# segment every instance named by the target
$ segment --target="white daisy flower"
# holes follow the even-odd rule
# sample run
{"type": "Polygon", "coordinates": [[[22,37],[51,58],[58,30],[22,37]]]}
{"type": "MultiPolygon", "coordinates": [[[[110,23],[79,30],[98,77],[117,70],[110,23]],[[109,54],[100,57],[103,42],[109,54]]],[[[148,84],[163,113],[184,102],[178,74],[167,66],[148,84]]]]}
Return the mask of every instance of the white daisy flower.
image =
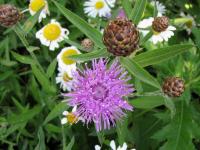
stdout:
{"type": "Polygon", "coordinates": [[[70,123],[71,125],[77,123],[79,120],[75,114],[76,110],[77,110],[77,106],[75,106],[72,110],[72,112],[64,111],[63,114],[64,116],[61,120],[61,124],[63,124],[70,123]]]}
{"type": "MultiPolygon", "coordinates": [[[[127,146],[128,147],[126,143],[124,142],[122,147],[120,146],[116,147],[115,141],[113,139],[110,143],[110,146],[112,150],[127,150],[127,146]]],[[[95,145],[95,150],[101,150],[101,146],[97,145],[95,145]]],[[[130,149],[133,150],[137,150],[135,149],[130,149]]]]}
{"type": "Polygon", "coordinates": [[[48,4],[46,0],[30,0],[29,7],[29,11],[32,16],[36,14],[40,9],[42,9],[40,14],[39,17],[38,22],[41,22],[44,17],[45,19],[48,13],[49,16],[50,12],[49,14],[48,4]]]}
{"type": "Polygon", "coordinates": [[[58,65],[61,69],[62,68],[63,71],[67,72],[68,76],[72,78],[72,72],[76,70],[76,61],[73,60],[69,58],[68,57],[72,55],[76,55],[80,54],[80,52],[76,47],[72,46],[71,47],[67,47],[63,48],[59,54],[57,56],[58,65]]]}
{"type": "Polygon", "coordinates": [[[122,147],[120,146],[119,145],[117,149],[116,146],[116,145],[114,140],[113,139],[110,143],[110,148],[111,146],[112,150],[127,150],[127,144],[125,142],[122,147]]]}
{"type": "Polygon", "coordinates": [[[64,91],[68,90],[66,91],[71,91],[73,87],[73,78],[69,76],[67,72],[63,69],[59,67],[58,70],[59,72],[56,78],[56,83],[59,84],[60,84],[60,89],[61,87],[64,91]]]}
{"type": "Polygon", "coordinates": [[[46,46],[49,46],[49,48],[52,52],[53,51],[57,48],[59,48],[59,44],[58,43],[62,41],[66,38],[68,38],[69,31],[66,29],[61,27],[60,23],[53,19],[52,19],[50,23],[45,26],[40,30],[36,33],[36,38],[39,39],[42,44],[46,46]]]}
{"type": "Polygon", "coordinates": [[[196,21],[195,23],[194,17],[193,17],[189,14],[186,15],[184,12],[181,12],[180,16],[188,19],[188,20],[184,25],[184,30],[185,28],[189,35],[190,33],[191,35],[192,30],[193,29],[191,28],[196,26],[196,21]]]}
{"type": "MultiPolygon", "coordinates": [[[[100,17],[107,17],[107,15],[111,13],[111,10],[108,4],[110,4],[105,2],[107,1],[103,0],[89,0],[85,2],[84,5],[85,9],[84,7],[84,12],[89,16],[94,18],[98,15],[100,17]]],[[[111,4],[114,4],[110,2],[111,5],[114,6],[111,4]]]]}
{"type": "MultiPolygon", "coordinates": [[[[168,39],[174,35],[174,34],[173,30],[174,31],[177,29],[173,26],[169,25],[165,31],[159,32],[153,31],[153,34],[150,40],[155,44],[159,42],[168,41],[168,39]]],[[[149,28],[153,27],[152,26],[152,24],[154,20],[151,16],[150,18],[142,20],[138,25],[138,28],[140,28],[140,30],[144,36],[149,32],[149,28]]]]}
{"type": "Polygon", "coordinates": [[[156,6],[158,14],[156,15],[159,16],[163,16],[166,12],[166,8],[163,4],[158,1],[152,1],[151,4],[152,6],[156,6]]]}

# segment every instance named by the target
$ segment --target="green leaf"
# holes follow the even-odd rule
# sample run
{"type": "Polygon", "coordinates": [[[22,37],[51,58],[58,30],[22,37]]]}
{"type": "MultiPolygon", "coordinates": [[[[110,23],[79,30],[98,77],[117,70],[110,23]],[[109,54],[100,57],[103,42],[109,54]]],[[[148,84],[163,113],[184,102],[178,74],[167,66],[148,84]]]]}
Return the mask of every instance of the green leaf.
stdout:
{"type": "Polygon", "coordinates": [[[161,96],[141,96],[143,97],[139,97],[130,101],[130,105],[131,103],[135,108],[146,109],[152,109],[152,108],[160,106],[165,104],[165,101],[163,97],[161,96]]]}
{"type": "Polygon", "coordinates": [[[146,6],[147,0],[136,0],[135,6],[134,7],[131,13],[130,17],[135,25],[137,25],[141,19],[142,17],[146,6]]]}
{"type": "Polygon", "coordinates": [[[19,25],[21,24],[18,24],[13,28],[15,32],[20,39],[24,46],[27,48],[29,47],[29,44],[26,39],[24,31],[23,31],[21,26],[19,25]]]}
{"type": "Polygon", "coordinates": [[[120,59],[121,63],[129,72],[142,81],[148,84],[160,89],[161,88],[157,80],[152,76],[145,70],[133,60],[132,60],[129,58],[124,58],[124,57],[120,59]]]}
{"type": "Polygon", "coordinates": [[[72,148],[75,142],[75,138],[73,137],[70,142],[66,148],[66,150],[72,150],[72,148]]]}
{"type": "Polygon", "coordinates": [[[62,103],[57,104],[53,109],[48,115],[45,120],[43,124],[45,124],[52,120],[53,119],[61,114],[62,114],[63,111],[68,109],[68,105],[67,107],[66,103],[60,102],[62,103]]]}
{"type": "Polygon", "coordinates": [[[41,107],[39,106],[35,106],[34,108],[27,110],[20,114],[16,114],[9,117],[8,120],[9,123],[14,125],[17,124],[27,122],[30,120],[41,111],[41,107]]]}
{"type": "Polygon", "coordinates": [[[41,10],[39,11],[34,15],[28,18],[24,24],[23,27],[23,29],[26,35],[27,34],[30,32],[37,22],[40,14],[41,12],[41,10]]]}
{"type": "Polygon", "coordinates": [[[74,60],[81,61],[87,61],[97,58],[104,57],[108,57],[110,54],[104,49],[100,50],[93,51],[89,53],[82,54],[70,56],[68,57],[74,60]]]}
{"type": "Polygon", "coordinates": [[[198,28],[193,28],[192,30],[192,34],[193,33],[195,37],[195,41],[198,47],[200,48],[200,29],[198,28]]]}
{"type": "Polygon", "coordinates": [[[143,67],[145,67],[151,65],[157,64],[163,61],[165,61],[178,55],[189,50],[191,48],[195,46],[191,44],[177,44],[179,45],[175,45],[158,49],[157,49],[143,53],[134,57],[134,59],[137,63],[143,67]]]}
{"type": "Polygon", "coordinates": [[[122,0],[122,6],[125,12],[129,19],[130,19],[130,13],[132,10],[132,6],[130,5],[132,5],[130,1],[128,0],[122,0]]]}
{"type": "Polygon", "coordinates": [[[99,47],[103,48],[104,46],[103,42],[102,41],[102,34],[96,29],[91,26],[84,20],[77,15],[72,12],[66,8],[64,6],[53,0],[54,3],[60,12],[75,26],[81,31],[89,38],[99,47]]]}
{"type": "Polygon", "coordinates": [[[24,64],[35,64],[35,61],[29,56],[24,56],[17,53],[13,51],[11,51],[11,53],[16,60],[24,64]]]}
{"type": "Polygon", "coordinates": [[[45,150],[46,149],[45,146],[45,139],[44,132],[42,128],[43,127],[39,127],[38,134],[38,139],[39,141],[35,149],[36,150],[45,150]]]}
{"type": "Polygon", "coordinates": [[[14,72],[12,71],[8,71],[10,70],[7,71],[0,74],[0,81],[6,80],[8,78],[14,74],[14,72]]]}
{"type": "Polygon", "coordinates": [[[39,82],[45,91],[49,93],[55,93],[56,91],[56,89],[50,84],[50,80],[49,82],[47,75],[46,77],[46,74],[45,74],[38,69],[36,65],[31,65],[32,70],[34,75],[35,75],[36,78],[39,82]]]}
{"type": "Polygon", "coordinates": [[[165,102],[165,106],[169,109],[171,113],[171,117],[173,118],[176,112],[175,104],[174,103],[172,99],[166,96],[164,98],[165,102]]]}
{"type": "Polygon", "coordinates": [[[52,77],[55,71],[57,64],[57,59],[55,58],[48,67],[47,69],[47,73],[46,73],[48,78],[52,77]]]}
{"type": "MultiPolygon", "coordinates": [[[[165,126],[161,129],[157,130],[159,131],[155,133],[152,138],[157,140],[163,143],[163,144],[160,148],[160,150],[195,150],[195,147],[193,143],[193,139],[197,136],[196,135],[194,131],[196,131],[200,132],[200,130],[199,126],[194,120],[194,115],[192,114],[192,110],[191,105],[187,106],[184,102],[184,100],[180,101],[176,106],[176,113],[175,117],[171,120],[169,120],[170,122],[165,126]],[[197,131],[197,126],[198,126],[198,130],[197,131]]],[[[165,120],[165,118],[162,118],[162,120],[165,120]]]]}

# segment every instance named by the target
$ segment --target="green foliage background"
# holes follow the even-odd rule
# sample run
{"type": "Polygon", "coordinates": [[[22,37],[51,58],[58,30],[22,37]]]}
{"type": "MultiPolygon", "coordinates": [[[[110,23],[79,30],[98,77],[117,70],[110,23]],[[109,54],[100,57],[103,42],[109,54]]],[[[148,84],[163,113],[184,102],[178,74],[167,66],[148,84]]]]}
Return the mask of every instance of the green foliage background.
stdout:
{"type": "MultiPolygon", "coordinates": [[[[200,24],[200,0],[194,0],[190,1],[186,0],[164,0],[160,1],[167,7],[167,16],[169,16],[172,22],[177,28],[175,35],[168,43],[155,45],[142,39],[141,47],[143,48],[142,52],[130,58],[120,58],[122,64],[129,72],[133,74],[133,82],[137,91],[133,97],[129,99],[131,104],[135,107],[135,111],[128,114],[128,117],[124,119],[122,123],[118,123],[116,128],[98,133],[97,134],[93,125],[88,127],[84,126],[80,123],[72,126],[69,125],[63,126],[59,123],[64,110],[68,109],[68,106],[62,103],[63,98],[58,86],[55,82],[55,78],[57,73],[57,63],[55,59],[60,50],[52,52],[46,47],[41,45],[39,41],[35,39],[35,33],[53,18],[57,19],[63,26],[68,28],[70,32],[69,39],[61,43],[60,47],[71,45],[76,45],[81,51],[80,41],[86,36],[92,39],[95,43],[95,47],[93,52],[84,54],[73,58],[79,60],[86,61],[103,56],[108,55],[101,40],[102,36],[99,31],[100,28],[104,28],[107,23],[107,20],[92,19],[97,23],[97,28],[93,28],[84,21],[88,19],[83,10],[83,4],[84,0],[65,0],[57,2],[49,0],[49,8],[52,15],[39,24],[37,22],[37,15],[30,17],[29,13],[25,13],[25,17],[19,24],[12,28],[6,28],[0,27],[0,132],[0,149],[41,150],[50,149],[77,150],[81,149],[85,150],[94,149],[94,145],[101,143],[105,149],[108,148],[109,142],[113,139],[120,144],[127,142],[130,149],[134,147],[138,150],[187,150],[200,149],[200,69],[200,57],[199,53],[200,43],[200,30],[198,25],[192,28],[192,34],[188,35],[181,25],[176,22],[176,18],[180,18],[180,12],[183,11],[190,14],[195,17],[196,24],[200,24]],[[186,83],[186,90],[180,98],[174,99],[169,99],[162,95],[157,94],[163,79],[169,76],[178,76],[183,78],[186,83]]],[[[154,9],[149,6],[149,1],[143,0],[117,0],[117,6],[113,11],[113,17],[114,19],[121,5],[135,24],[143,17],[153,16],[154,9]],[[140,3],[142,7],[137,7],[140,3]]],[[[13,4],[22,10],[28,9],[28,1],[22,0],[10,0],[9,3],[13,4]]],[[[9,2],[6,0],[0,0],[1,5],[9,2]]]]}

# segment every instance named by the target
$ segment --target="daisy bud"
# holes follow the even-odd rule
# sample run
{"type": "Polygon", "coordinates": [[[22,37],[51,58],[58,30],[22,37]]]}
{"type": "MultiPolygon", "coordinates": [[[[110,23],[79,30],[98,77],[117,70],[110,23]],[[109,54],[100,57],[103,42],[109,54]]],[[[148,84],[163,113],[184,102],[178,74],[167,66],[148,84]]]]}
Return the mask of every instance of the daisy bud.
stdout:
{"type": "Polygon", "coordinates": [[[159,32],[159,33],[164,31],[168,28],[169,24],[169,18],[165,16],[161,16],[163,17],[156,17],[153,22],[152,27],[154,31],[159,32]]]}
{"type": "Polygon", "coordinates": [[[9,4],[3,4],[5,5],[0,5],[0,25],[4,26],[5,27],[9,27],[15,25],[22,17],[22,15],[16,7],[9,4]]]}
{"type": "Polygon", "coordinates": [[[85,49],[83,50],[89,51],[93,49],[94,45],[93,41],[87,38],[86,37],[83,41],[82,39],[81,46],[85,49]]]}
{"type": "Polygon", "coordinates": [[[119,17],[114,20],[110,22],[107,26],[104,31],[103,37],[103,41],[108,51],[116,56],[127,56],[129,55],[138,48],[139,38],[139,33],[137,29],[132,23],[131,21],[126,18],[121,18],[119,17]]]}
{"type": "Polygon", "coordinates": [[[162,87],[164,93],[170,97],[180,97],[182,93],[183,93],[185,89],[184,82],[181,78],[177,77],[168,77],[170,78],[166,78],[162,87]]]}

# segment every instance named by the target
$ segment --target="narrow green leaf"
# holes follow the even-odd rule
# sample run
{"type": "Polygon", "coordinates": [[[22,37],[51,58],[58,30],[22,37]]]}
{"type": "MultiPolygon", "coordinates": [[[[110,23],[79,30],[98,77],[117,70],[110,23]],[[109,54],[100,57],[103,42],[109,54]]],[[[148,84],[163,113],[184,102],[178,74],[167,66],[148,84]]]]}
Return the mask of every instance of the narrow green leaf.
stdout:
{"type": "Polygon", "coordinates": [[[135,58],[134,56],[134,59],[137,63],[143,67],[145,67],[151,65],[157,64],[163,61],[165,61],[182,53],[187,51],[191,48],[195,46],[191,44],[177,44],[179,45],[175,45],[158,49],[146,52],[136,56],[135,58]]]}
{"type": "Polygon", "coordinates": [[[129,58],[124,58],[124,57],[120,59],[121,63],[129,72],[142,81],[148,84],[160,89],[160,86],[157,80],[152,76],[145,70],[133,60],[132,60],[129,58]]]}
{"type": "Polygon", "coordinates": [[[132,10],[132,6],[130,5],[132,5],[130,1],[128,0],[122,0],[122,6],[125,12],[129,19],[131,19],[130,16],[130,14],[132,10]]]}
{"type": "Polygon", "coordinates": [[[73,137],[70,142],[66,148],[66,150],[72,150],[72,148],[75,142],[75,138],[73,137]]]}
{"type": "Polygon", "coordinates": [[[175,116],[176,110],[175,105],[172,99],[166,96],[164,98],[165,102],[165,106],[169,109],[171,113],[171,117],[173,118],[174,114],[175,116]]]}
{"type": "Polygon", "coordinates": [[[20,25],[21,24],[18,24],[13,28],[16,33],[25,47],[28,48],[29,47],[29,43],[27,41],[25,37],[25,34],[20,25]]]}
{"type": "Polygon", "coordinates": [[[192,30],[192,34],[193,33],[195,37],[195,41],[198,47],[200,48],[200,29],[198,28],[193,28],[192,30]]]}
{"type": "Polygon", "coordinates": [[[66,39],[65,37],[64,41],[70,45],[72,45],[76,47],[80,50],[83,50],[83,48],[80,44],[70,40],[71,39],[66,39]]]}
{"type": "Polygon", "coordinates": [[[11,51],[11,53],[16,60],[24,64],[35,64],[35,62],[32,58],[28,56],[24,56],[17,53],[13,51],[11,51]]]}
{"type": "Polygon", "coordinates": [[[35,75],[36,78],[39,82],[45,91],[49,93],[53,93],[57,90],[52,86],[51,87],[50,81],[49,81],[47,76],[45,76],[47,75],[43,73],[35,66],[37,65],[31,65],[32,70],[34,75],[35,75]]]}
{"type": "Polygon", "coordinates": [[[44,132],[42,128],[43,127],[39,127],[38,134],[37,132],[39,142],[38,143],[35,149],[36,150],[45,150],[46,149],[45,146],[45,139],[44,132]]]}
{"type": "Polygon", "coordinates": [[[41,107],[40,106],[36,106],[33,108],[28,110],[23,112],[23,113],[15,115],[9,117],[8,120],[9,123],[14,125],[20,123],[28,122],[30,120],[41,111],[41,107]]]}
{"type": "Polygon", "coordinates": [[[9,70],[0,74],[0,81],[6,80],[7,79],[11,76],[12,76],[14,72],[9,70]]]}
{"type": "Polygon", "coordinates": [[[143,97],[139,97],[130,101],[130,105],[131,103],[135,108],[146,109],[152,109],[152,108],[160,106],[165,104],[165,101],[163,97],[161,96],[141,96],[143,97]]]}
{"type": "Polygon", "coordinates": [[[67,107],[66,103],[62,103],[62,102],[58,104],[53,108],[53,109],[48,115],[45,120],[43,124],[45,124],[52,120],[53,119],[61,114],[63,114],[61,113],[65,110],[67,110],[68,106],[67,107]]]}
{"type": "Polygon", "coordinates": [[[104,46],[104,45],[102,41],[102,34],[97,30],[91,26],[84,20],[77,15],[72,12],[66,8],[64,6],[53,0],[54,3],[60,12],[75,26],[80,30],[89,38],[94,41],[97,46],[103,48],[104,46]]]}
{"type": "Polygon", "coordinates": [[[23,27],[23,31],[24,29],[25,34],[28,34],[35,25],[37,23],[39,16],[41,12],[41,10],[39,11],[34,15],[28,18],[24,24],[23,27]]]}
{"type": "Polygon", "coordinates": [[[136,0],[135,6],[134,7],[131,13],[130,17],[135,25],[137,25],[141,19],[142,17],[146,6],[147,0],[136,0]]]}
{"type": "Polygon", "coordinates": [[[55,58],[48,67],[47,69],[47,73],[46,73],[48,78],[52,77],[55,71],[57,64],[57,59],[55,58]]]}
{"type": "Polygon", "coordinates": [[[33,52],[33,51],[41,49],[39,47],[31,46],[30,46],[27,48],[29,52],[33,52]]]}
{"type": "Polygon", "coordinates": [[[104,49],[100,50],[92,51],[93,52],[77,55],[70,56],[68,57],[74,60],[81,61],[87,61],[97,58],[104,57],[108,57],[110,54],[104,49]]]}

